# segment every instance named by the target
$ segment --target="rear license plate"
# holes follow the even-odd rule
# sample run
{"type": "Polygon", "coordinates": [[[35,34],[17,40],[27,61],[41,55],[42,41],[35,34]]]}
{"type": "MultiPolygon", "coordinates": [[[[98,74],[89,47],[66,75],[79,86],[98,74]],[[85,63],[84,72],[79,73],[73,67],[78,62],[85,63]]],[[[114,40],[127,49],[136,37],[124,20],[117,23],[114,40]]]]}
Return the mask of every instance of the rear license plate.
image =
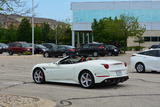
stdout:
{"type": "Polygon", "coordinates": [[[122,71],[116,71],[117,76],[122,76],[122,71]]]}

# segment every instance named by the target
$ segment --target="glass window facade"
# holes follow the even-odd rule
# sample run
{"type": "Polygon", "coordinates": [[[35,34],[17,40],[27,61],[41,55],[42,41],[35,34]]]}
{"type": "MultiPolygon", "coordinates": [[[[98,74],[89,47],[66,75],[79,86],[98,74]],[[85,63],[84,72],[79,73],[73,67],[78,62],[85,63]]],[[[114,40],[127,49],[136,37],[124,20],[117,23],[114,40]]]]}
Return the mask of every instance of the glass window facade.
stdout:
{"type": "Polygon", "coordinates": [[[144,39],[145,42],[159,42],[160,41],[160,37],[158,36],[145,36],[144,39]]]}
{"type": "Polygon", "coordinates": [[[135,10],[77,10],[73,11],[73,22],[78,23],[84,23],[84,22],[88,23],[92,23],[94,18],[98,19],[98,20],[105,17],[110,17],[114,18],[115,16],[119,17],[122,13],[123,14],[130,16],[134,16],[138,18],[139,20],[139,22],[160,22],[160,10],[153,10],[155,9],[151,10],[150,9],[146,10],[148,9],[141,10],[137,10],[133,9],[135,10]]]}

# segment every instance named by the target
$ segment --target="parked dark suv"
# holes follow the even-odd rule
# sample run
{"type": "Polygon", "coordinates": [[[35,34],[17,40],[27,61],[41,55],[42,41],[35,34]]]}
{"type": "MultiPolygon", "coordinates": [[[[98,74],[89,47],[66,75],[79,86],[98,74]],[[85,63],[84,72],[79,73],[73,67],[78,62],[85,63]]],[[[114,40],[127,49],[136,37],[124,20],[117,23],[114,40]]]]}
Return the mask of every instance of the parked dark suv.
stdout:
{"type": "Polygon", "coordinates": [[[160,48],[160,44],[156,44],[158,45],[153,45],[148,49],[153,49],[160,48]]]}
{"type": "Polygon", "coordinates": [[[0,43],[0,54],[4,53],[2,52],[7,52],[8,50],[8,45],[4,44],[5,43],[0,43]]]}
{"type": "Polygon", "coordinates": [[[102,43],[88,43],[90,44],[85,44],[79,48],[77,50],[77,54],[81,56],[89,56],[90,55],[96,57],[100,55],[101,56],[105,56],[106,54],[106,49],[104,44],[102,43]]]}
{"type": "Polygon", "coordinates": [[[76,54],[75,49],[74,47],[66,45],[58,45],[55,47],[50,49],[43,53],[43,56],[46,57],[54,57],[52,56],[56,57],[61,56],[65,57],[69,55],[75,55],[76,54]]]}
{"type": "Polygon", "coordinates": [[[112,56],[113,55],[118,56],[120,52],[120,49],[113,45],[105,45],[105,46],[107,53],[108,56],[112,56]]]}
{"type": "Polygon", "coordinates": [[[32,52],[32,47],[30,47],[30,45],[28,43],[24,42],[13,42],[15,43],[11,43],[7,44],[9,45],[8,51],[9,55],[18,54],[16,53],[20,54],[18,53],[23,54],[25,52],[32,52]]]}

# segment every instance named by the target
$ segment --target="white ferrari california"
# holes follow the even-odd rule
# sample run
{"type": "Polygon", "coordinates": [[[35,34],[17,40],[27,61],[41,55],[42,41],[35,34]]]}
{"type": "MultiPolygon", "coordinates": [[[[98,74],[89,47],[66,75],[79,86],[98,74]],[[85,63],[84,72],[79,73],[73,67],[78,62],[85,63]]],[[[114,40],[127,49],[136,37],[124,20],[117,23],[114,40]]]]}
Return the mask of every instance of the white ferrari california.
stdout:
{"type": "Polygon", "coordinates": [[[132,55],[131,59],[131,63],[132,69],[136,69],[137,72],[140,73],[148,71],[156,71],[160,72],[160,64],[159,66],[160,62],[160,49],[156,48],[158,49],[152,49],[137,53],[132,55]]]}
{"type": "Polygon", "coordinates": [[[86,58],[77,56],[68,56],[60,60],[55,63],[48,63],[38,64],[33,67],[32,74],[33,79],[35,82],[35,83],[39,84],[47,82],[56,82],[67,83],[80,84],[82,87],[86,88],[90,88],[94,86],[95,84],[99,83],[103,83],[115,85],[121,82],[123,82],[129,79],[127,69],[127,64],[123,62],[119,61],[111,60],[94,60],[90,58],[86,58]]]}

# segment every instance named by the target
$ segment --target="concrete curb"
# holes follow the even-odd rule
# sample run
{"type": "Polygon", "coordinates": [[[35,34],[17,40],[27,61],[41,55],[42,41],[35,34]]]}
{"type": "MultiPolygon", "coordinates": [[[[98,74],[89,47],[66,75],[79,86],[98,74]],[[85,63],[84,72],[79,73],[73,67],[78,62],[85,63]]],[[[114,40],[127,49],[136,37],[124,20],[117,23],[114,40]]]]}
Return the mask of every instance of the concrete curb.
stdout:
{"type": "Polygon", "coordinates": [[[43,99],[34,97],[19,96],[17,95],[1,95],[0,93],[0,107],[55,107],[56,103],[50,100],[43,99]]]}

